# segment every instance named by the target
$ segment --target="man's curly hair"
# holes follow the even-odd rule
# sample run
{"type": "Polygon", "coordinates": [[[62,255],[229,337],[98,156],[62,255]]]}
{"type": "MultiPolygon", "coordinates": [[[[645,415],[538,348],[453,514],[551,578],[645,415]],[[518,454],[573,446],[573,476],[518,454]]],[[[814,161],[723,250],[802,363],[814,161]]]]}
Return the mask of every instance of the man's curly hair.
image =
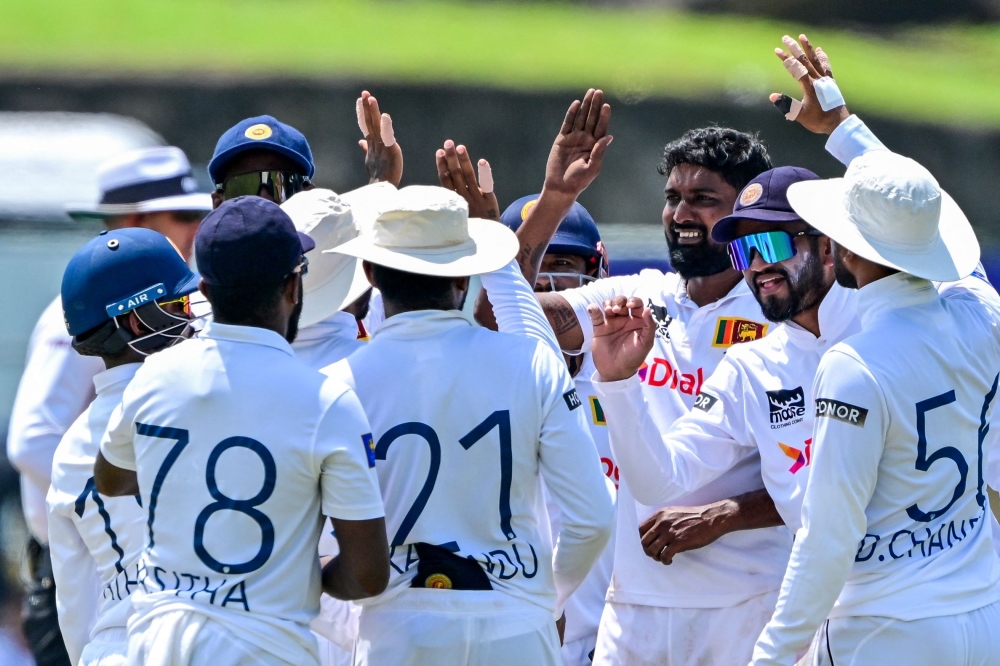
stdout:
{"type": "Polygon", "coordinates": [[[665,146],[663,158],[658,168],[659,173],[668,177],[673,169],[680,164],[691,164],[703,167],[718,173],[738,191],[759,174],[773,168],[766,148],[756,134],[749,134],[729,128],[719,127],[706,127],[688,131],[678,139],[665,146]]]}

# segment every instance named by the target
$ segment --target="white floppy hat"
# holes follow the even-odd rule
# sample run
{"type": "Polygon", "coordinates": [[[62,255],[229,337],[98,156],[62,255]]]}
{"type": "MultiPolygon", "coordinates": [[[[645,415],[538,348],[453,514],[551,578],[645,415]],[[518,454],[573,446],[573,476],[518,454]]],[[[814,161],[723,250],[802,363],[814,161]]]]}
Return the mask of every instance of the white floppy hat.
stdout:
{"type": "Polygon", "coordinates": [[[797,182],[788,187],[787,198],[792,207],[804,220],[843,247],[868,260],[929,280],[952,282],[972,274],[980,259],[980,247],[972,226],[954,200],[940,188],[933,176],[916,161],[885,150],[875,150],[853,160],[843,178],[797,182]]]}
{"type": "Polygon", "coordinates": [[[490,272],[505,266],[517,253],[519,245],[514,233],[498,222],[468,217],[468,205],[459,195],[445,188],[434,186],[408,186],[392,194],[380,208],[380,212],[371,227],[362,228],[361,235],[327,252],[349,255],[372,263],[406,272],[443,277],[462,277],[490,272]]]}
{"type": "MultiPolygon", "coordinates": [[[[308,234],[321,250],[337,246],[357,237],[362,226],[370,225],[376,214],[377,201],[396,191],[390,183],[376,183],[340,196],[328,189],[312,189],[297,193],[280,206],[293,221],[297,230],[308,234]]],[[[371,287],[365,275],[360,261],[350,256],[322,252],[309,255],[309,269],[303,280],[304,295],[300,326],[304,328],[324,320],[354,302],[371,287]]]]}
{"type": "Polygon", "coordinates": [[[168,146],[130,151],[114,157],[101,164],[98,170],[98,182],[101,195],[100,201],[95,204],[73,204],[66,207],[67,213],[74,218],[104,217],[136,213],[146,213],[168,211],[196,211],[208,213],[213,209],[210,194],[197,192],[198,185],[185,154],[179,148],[168,146]]]}

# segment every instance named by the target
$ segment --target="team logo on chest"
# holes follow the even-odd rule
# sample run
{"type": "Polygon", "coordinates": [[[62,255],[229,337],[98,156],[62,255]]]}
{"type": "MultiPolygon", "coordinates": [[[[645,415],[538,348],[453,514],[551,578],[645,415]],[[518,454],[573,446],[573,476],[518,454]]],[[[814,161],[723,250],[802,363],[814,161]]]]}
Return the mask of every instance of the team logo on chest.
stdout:
{"type": "Polygon", "coordinates": [[[769,325],[738,318],[720,317],[718,320],[712,344],[713,347],[728,347],[740,343],[753,341],[765,337],[769,325]]]}
{"type": "Polygon", "coordinates": [[[651,311],[651,315],[656,325],[656,329],[655,336],[663,340],[669,340],[669,334],[668,327],[673,318],[668,314],[666,306],[656,305],[648,298],[648,306],[651,311]]]}
{"type": "Polygon", "coordinates": [[[803,388],[801,386],[793,389],[782,389],[771,391],[766,391],[768,401],[770,424],[771,429],[783,428],[802,421],[806,411],[803,388]]]}

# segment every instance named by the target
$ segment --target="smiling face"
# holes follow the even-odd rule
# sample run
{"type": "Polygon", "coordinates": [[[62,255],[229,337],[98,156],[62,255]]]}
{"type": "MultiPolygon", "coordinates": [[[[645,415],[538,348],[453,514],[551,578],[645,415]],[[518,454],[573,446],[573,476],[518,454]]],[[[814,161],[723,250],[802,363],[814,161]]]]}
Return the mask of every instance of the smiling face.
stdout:
{"type": "Polygon", "coordinates": [[[684,278],[701,277],[717,274],[731,267],[726,247],[711,240],[711,232],[717,221],[731,213],[738,194],[737,190],[724,179],[721,174],[700,166],[685,163],[678,165],[671,170],[665,189],[666,204],[662,213],[665,235],[670,255],[671,266],[684,278]]]}
{"type": "Polygon", "coordinates": [[[800,232],[810,230],[809,226],[803,221],[777,224],[743,221],[738,228],[739,236],[766,231],[783,230],[793,236],[792,241],[796,251],[795,257],[772,264],[767,264],[756,250],[750,267],[743,272],[746,281],[767,319],[774,322],[787,321],[808,310],[818,306],[834,282],[833,255],[830,240],[824,236],[795,236],[800,232]]]}

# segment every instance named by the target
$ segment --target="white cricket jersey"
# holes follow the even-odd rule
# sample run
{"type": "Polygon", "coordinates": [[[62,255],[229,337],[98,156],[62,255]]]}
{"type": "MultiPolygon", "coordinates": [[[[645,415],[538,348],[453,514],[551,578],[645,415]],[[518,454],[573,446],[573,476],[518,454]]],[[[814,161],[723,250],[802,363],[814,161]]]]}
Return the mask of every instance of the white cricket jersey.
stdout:
{"type": "Polygon", "coordinates": [[[385,603],[409,587],[418,567],[414,543],[436,544],[480,562],[493,588],[554,611],[583,580],[608,540],[613,520],[613,505],[585,419],[586,413],[563,361],[543,342],[472,326],[458,311],[416,311],[396,315],[384,321],[364,348],[324,371],[354,386],[372,425],[378,474],[383,493],[391,557],[390,583],[386,592],[361,604],[385,603]],[[554,558],[538,518],[540,472],[562,515],[562,529],[554,558]]]}
{"type": "Polygon", "coordinates": [[[307,624],[317,613],[321,588],[317,548],[324,515],[347,520],[371,520],[383,515],[377,480],[368,455],[369,428],[357,397],[340,382],[330,380],[296,360],[290,345],[279,334],[265,329],[209,323],[198,337],[149,357],[126,390],[121,407],[114,412],[100,450],[112,465],[136,470],[143,504],[148,510],[147,544],[141,561],[141,588],[133,592],[137,626],[165,612],[180,610],[208,615],[253,647],[294,663],[316,660],[316,646],[307,624]]]}
{"type": "Polygon", "coordinates": [[[311,368],[319,370],[348,356],[366,344],[364,340],[358,339],[359,329],[358,322],[353,315],[345,312],[338,312],[330,317],[308,327],[301,329],[292,345],[296,357],[311,368]]]}
{"type": "Polygon", "coordinates": [[[52,481],[47,500],[49,515],[49,540],[60,628],[72,663],[77,663],[84,646],[99,632],[112,627],[125,628],[132,611],[129,595],[138,585],[138,559],[144,546],[146,514],[136,497],[106,497],[98,494],[95,487],[93,468],[100,444],[113,410],[121,403],[122,393],[142,364],[131,363],[103,371],[95,376],[96,398],[67,431],[55,452],[52,481]],[[98,583],[99,591],[89,584],[92,579],[98,583]]]}
{"type": "MultiPolygon", "coordinates": [[[[733,345],[763,337],[771,329],[743,280],[725,297],[701,308],[687,297],[685,282],[676,274],[647,269],[638,275],[606,278],[577,289],[560,292],[575,310],[584,333],[585,349],[589,350],[593,329],[585,307],[620,295],[639,297],[651,307],[657,324],[656,341],[638,376],[652,421],[663,432],[692,408],[704,382],[733,345]]],[[[669,567],[650,559],[642,550],[637,526],[665,504],[646,507],[633,499],[626,473],[619,480],[617,536],[614,569],[608,600],[620,603],[667,607],[711,608],[728,607],[778,588],[790,552],[791,538],[786,528],[777,527],[728,533],[709,546],[677,555],[669,567]]],[[[727,472],[695,493],[675,499],[670,505],[700,506],[763,488],[759,454],[748,449],[745,456],[727,472]]]]}
{"type": "Polygon", "coordinates": [[[82,356],[72,349],[70,336],[67,331],[60,298],[56,297],[39,318],[29,341],[26,364],[12,409],[7,440],[7,455],[12,464],[21,474],[22,505],[29,532],[43,544],[48,538],[46,498],[51,476],[53,455],[63,435],[94,398],[93,377],[106,368],[99,357],[82,356]]]}
{"type": "MultiPolygon", "coordinates": [[[[601,555],[577,590],[572,594],[565,604],[566,622],[564,644],[589,636],[596,635],[598,629],[613,571],[615,545],[613,538],[605,547],[601,555]]],[[[617,491],[619,474],[609,442],[608,428],[602,405],[594,388],[591,378],[596,371],[590,353],[584,355],[581,369],[574,379],[575,386],[586,410],[585,414],[606,479],[617,491]]]]}
{"type": "Polygon", "coordinates": [[[1000,372],[1000,298],[984,279],[978,289],[964,281],[964,293],[939,295],[929,282],[900,272],[863,287],[857,299],[862,331],[832,348],[822,359],[813,388],[816,414],[810,478],[804,497],[802,519],[775,615],[757,642],[753,664],[790,664],[826,617],[875,616],[909,620],[967,612],[1000,600],[1000,561],[992,548],[988,501],[985,491],[983,446],[994,410],[1000,372]]]}

